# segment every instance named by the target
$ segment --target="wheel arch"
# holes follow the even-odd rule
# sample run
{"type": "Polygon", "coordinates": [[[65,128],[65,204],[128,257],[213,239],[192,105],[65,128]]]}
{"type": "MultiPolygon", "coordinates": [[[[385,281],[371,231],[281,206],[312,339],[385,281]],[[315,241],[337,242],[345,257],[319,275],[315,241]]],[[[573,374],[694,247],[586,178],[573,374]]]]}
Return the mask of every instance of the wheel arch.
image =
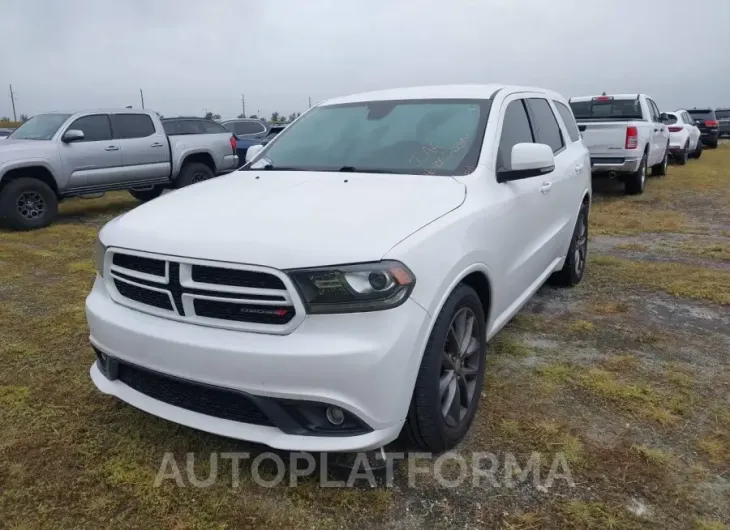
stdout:
{"type": "Polygon", "coordinates": [[[9,182],[22,178],[31,178],[43,182],[51,188],[58,198],[60,196],[57,182],[49,168],[44,165],[35,164],[32,165],[17,167],[10,169],[4,173],[0,179],[0,191],[9,182]]]}

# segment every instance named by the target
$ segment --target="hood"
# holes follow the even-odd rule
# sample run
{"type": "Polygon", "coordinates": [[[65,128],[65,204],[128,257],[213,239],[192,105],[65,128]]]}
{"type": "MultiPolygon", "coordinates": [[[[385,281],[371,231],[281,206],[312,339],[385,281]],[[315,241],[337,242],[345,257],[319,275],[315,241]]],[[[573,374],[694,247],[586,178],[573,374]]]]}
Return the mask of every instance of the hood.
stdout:
{"type": "Polygon", "coordinates": [[[453,178],[440,176],[302,172],[239,171],[175,191],[138,207],[108,223],[99,235],[105,245],[178,256],[268,266],[281,269],[329,265],[379,260],[394,246],[409,235],[461,205],[467,195],[465,186],[453,178]]]}
{"type": "Polygon", "coordinates": [[[12,156],[18,153],[37,153],[40,149],[55,145],[53,141],[41,140],[18,140],[10,138],[6,138],[0,142],[0,159],[5,158],[5,155],[10,155],[12,156]]]}

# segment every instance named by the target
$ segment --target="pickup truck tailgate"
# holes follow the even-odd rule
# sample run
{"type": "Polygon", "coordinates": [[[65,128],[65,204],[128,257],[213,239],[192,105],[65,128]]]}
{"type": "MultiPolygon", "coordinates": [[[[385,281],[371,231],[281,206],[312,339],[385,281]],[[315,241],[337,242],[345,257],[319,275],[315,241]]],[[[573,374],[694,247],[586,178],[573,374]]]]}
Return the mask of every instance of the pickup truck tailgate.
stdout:
{"type": "Polygon", "coordinates": [[[619,157],[624,155],[627,125],[626,122],[603,122],[579,123],[580,129],[582,130],[583,142],[588,149],[592,158],[601,157],[619,157]]]}

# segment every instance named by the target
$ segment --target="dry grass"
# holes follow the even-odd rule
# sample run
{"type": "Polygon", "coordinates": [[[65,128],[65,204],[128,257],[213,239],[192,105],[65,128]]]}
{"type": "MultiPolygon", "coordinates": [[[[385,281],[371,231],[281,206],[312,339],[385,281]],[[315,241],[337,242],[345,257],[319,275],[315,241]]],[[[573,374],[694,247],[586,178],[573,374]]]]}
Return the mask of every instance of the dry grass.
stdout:
{"type": "MultiPolygon", "coordinates": [[[[471,451],[518,454],[522,461],[534,451],[564,454],[578,487],[537,492],[528,484],[515,489],[440,488],[435,482],[409,489],[403,468],[396,477],[397,488],[324,489],[309,479],[296,488],[255,486],[249,471],[242,471],[240,487],[231,488],[231,467],[220,463],[218,480],[209,488],[179,487],[170,482],[154,488],[153,481],[165,452],[172,452],[180,463],[192,452],[196,471],[202,479],[210,452],[249,451],[253,456],[265,450],[171,424],[99,394],[88,379],[88,368],[93,361],[83,307],[94,273],[92,250],[97,231],[105,221],[137,204],[126,193],[118,193],[99,199],[63,203],[58,224],[33,233],[0,232],[0,510],[0,528],[360,528],[441,527],[538,528],[689,528],[723,530],[730,516],[726,498],[713,493],[727,476],[730,460],[730,407],[726,404],[730,373],[727,359],[717,355],[701,328],[683,336],[670,319],[665,329],[645,322],[649,316],[639,294],[663,291],[675,297],[730,304],[730,272],[717,268],[592,256],[585,283],[575,289],[542,293],[551,300],[533,314],[522,313],[492,342],[482,405],[470,435],[458,449],[467,457],[471,451]],[[642,499],[653,511],[640,519],[628,509],[631,499],[642,499]]],[[[671,166],[668,177],[652,180],[644,197],[596,200],[592,214],[597,232],[614,233],[705,231],[707,221],[693,201],[711,209],[727,205],[730,146],[726,145],[683,167],[671,166]]],[[[716,243],[689,240],[680,251],[722,262],[728,248],[716,243]]],[[[627,247],[623,250],[655,252],[654,245],[627,247]]]]}

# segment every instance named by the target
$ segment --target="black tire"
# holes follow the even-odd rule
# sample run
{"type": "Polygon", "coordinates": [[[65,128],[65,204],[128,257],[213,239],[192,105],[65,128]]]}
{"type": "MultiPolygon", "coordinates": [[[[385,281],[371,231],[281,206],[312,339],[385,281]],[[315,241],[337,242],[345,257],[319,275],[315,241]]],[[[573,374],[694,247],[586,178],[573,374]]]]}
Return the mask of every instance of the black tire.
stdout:
{"type": "Polygon", "coordinates": [[[486,355],[486,322],[483,307],[474,289],[464,284],[459,284],[450,295],[438,316],[426,346],[416,382],[404,430],[409,445],[434,453],[440,453],[456,446],[466,435],[476,414],[483,386],[486,355]],[[464,314],[473,316],[469,343],[475,350],[462,361],[453,361],[454,354],[446,352],[457,344],[452,338],[457,334],[450,332],[454,318],[464,314]],[[442,398],[448,399],[450,395],[453,404],[459,403],[458,412],[451,407],[447,413],[442,412],[442,398]],[[467,382],[464,375],[458,374],[459,370],[467,371],[474,377],[467,382]],[[452,421],[452,411],[461,418],[457,422],[452,421]],[[466,407],[461,400],[462,393],[468,398],[466,407]],[[447,369],[450,361],[453,370],[447,369]],[[441,391],[443,386],[446,395],[441,391]],[[452,372],[451,380],[448,372],[452,372]]]}
{"type": "Polygon", "coordinates": [[[700,158],[702,154],[703,150],[703,144],[699,139],[695,150],[693,154],[693,158],[696,160],[700,158]]]}
{"type": "Polygon", "coordinates": [[[669,144],[667,144],[665,151],[665,155],[660,163],[653,166],[651,172],[652,176],[665,176],[667,173],[669,153],[669,144]]]}
{"type": "Polygon", "coordinates": [[[678,165],[684,165],[687,163],[689,156],[689,143],[687,143],[684,147],[677,155],[675,159],[678,165]]]}
{"type": "Polygon", "coordinates": [[[215,176],[213,171],[205,164],[197,162],[191,162],[184,166],[174,183],[175,188],[181,188],[199,182],[213,178],[215,176]]]}
{"type": "Polygon", "coordinates": [[[625,190],[626,194],[635,195],[642,194],[644,191],[646,183],[646,176],[647,156],[645,152],[637,171],[627,176],[625,180],[625,190]]]}
{"type": "Polygon", "coordinates": [[[707,146],[714,149],[718,147],[718,140],[716,139],[712,141],[710,141],[708,142],[707,146]]]}
{"type": "Polygon", "coordinates": [[[58,198],[53,190],[46,184],[40,180],[32,178],[18,178],[7,183],[0,191],[0,222],[9,228],[15,230],[32,230],[42,228],[49,225],[56,218],[58,210],[58,198]]]}
{"type": "Polygon", "coordinates": [[[164,186],[155,186],[151,189],[147,190],[136,190],[132,189],[128,190],[131,195],[136,199],[142,202],[147,202],[156,198],[160,196],[164,190],[164,186]]]}
{"type": "Polygon", "coordinates": [[[572,287],[579,284],[586,270],[588,251],[588,207],[585,203],[581,205],[565,262],[563,268],[550,276],[549,281],[550,284],[563,287],[572,287]]]}

